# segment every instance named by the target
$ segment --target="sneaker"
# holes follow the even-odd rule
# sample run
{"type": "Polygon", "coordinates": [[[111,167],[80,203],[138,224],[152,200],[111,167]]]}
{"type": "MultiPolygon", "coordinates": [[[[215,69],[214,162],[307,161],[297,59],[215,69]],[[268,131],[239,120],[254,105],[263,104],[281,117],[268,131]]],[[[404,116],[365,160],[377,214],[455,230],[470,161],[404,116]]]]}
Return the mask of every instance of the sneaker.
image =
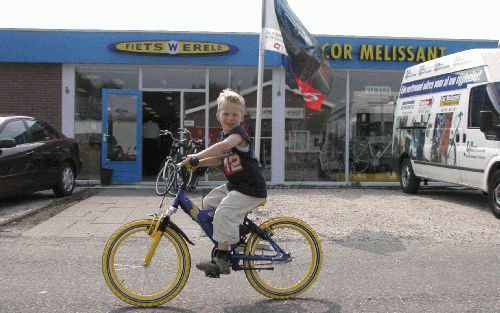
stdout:
{"type": "Polygon", "coordinates": [[[231,270],[231,264],[229,258],[229,253],[224,253],[222,254],[218,253],[216,257],[214,259],[216,266],[217,266],[220,273],[225,275],[230,274],[231,270]]]}
{"type": "Polygon", "coordinates": [[[196,268],[205,272],[206,273],[214,274],[219,274],[220,272],[218,267],[214,260],[210,260],[212,261],[201,262],[196,264],[196,268]]]}

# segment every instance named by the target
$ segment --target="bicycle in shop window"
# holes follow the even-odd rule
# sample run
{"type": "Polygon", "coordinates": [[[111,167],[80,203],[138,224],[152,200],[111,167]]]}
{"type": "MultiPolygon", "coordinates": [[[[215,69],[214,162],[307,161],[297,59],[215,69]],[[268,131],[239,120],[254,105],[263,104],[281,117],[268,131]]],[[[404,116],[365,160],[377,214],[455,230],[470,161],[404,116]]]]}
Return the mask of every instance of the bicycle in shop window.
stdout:
{"type": "MultiPolygon", "coordinates": [[[[391,170],[390,160],[390,156],[392,144],[390,136],[382,137],[358,137],[349,143],[349,170],[351,174],[367,173],[371,173],[391,170]]],[[[319,177],[323,177],[329,179],[339,179],[339,175],[343,174],[345,170],[344,166],[345,162],[345,143],[344,139],[340,139],[328,146],[324,146],[319,155],[318,168],[318,173],[319,177]]]]}
{"type": "Polygon", "coordinates": [[[350,171],[353,173],[362,173],[367,172],[371,173],[391,170],[390,161],[390,156],[392,144],[390,136],[380,136],[376,137],[358,137],[354,140],[350,142],[350,171]]]}

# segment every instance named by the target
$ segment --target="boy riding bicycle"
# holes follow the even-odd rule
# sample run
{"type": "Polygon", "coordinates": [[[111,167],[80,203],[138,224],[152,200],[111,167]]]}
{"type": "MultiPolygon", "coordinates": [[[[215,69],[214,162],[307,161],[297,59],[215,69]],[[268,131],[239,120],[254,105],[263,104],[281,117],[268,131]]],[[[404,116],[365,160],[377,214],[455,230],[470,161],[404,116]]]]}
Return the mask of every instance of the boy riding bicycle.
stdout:
{"type": "Polygon", "coordinates": [[[240,242],[239,226],[243,221],[245,216],[265,200],[267,196],[267,189],[265,179],[262,174],[260,165],[253,153],[250,137],[242,126],[245,109],[245,102],[242,96],[226,88],[221,92],[217,100],[218,107],[216,116],[222,127],[222,131],[219,135],[217,143],[196,154],[189,155],[181,164],[187,165],[190,158],[196,158],[200,160],[199,167],[216,166],[222,164],[228,182],[212,190],[203,200],[201,209],[216,208],[213,223],[213,238],[217,243],[217,253],[213,260],[199,263],[195,266],[206,273],[217,274],[229,274],[231,267],[230,259],[231,245],[240,242]]]}

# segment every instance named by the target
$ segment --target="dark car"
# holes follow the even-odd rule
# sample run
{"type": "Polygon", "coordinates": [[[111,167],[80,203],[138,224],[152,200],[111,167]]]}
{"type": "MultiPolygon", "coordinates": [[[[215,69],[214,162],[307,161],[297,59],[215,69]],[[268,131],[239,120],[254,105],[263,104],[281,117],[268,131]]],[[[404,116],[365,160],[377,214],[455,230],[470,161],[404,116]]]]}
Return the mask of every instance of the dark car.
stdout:
{"type": "Polygon", "coordinates": [[[8,196],[16,194],[23,194],[41,190],[52,189],[57,197],[69,196],[74,190],[76,177],[82,167],[78,143],[72,139],[67,137],[45,122],[27,116],[0,116],[0,197],[8,196]]]}

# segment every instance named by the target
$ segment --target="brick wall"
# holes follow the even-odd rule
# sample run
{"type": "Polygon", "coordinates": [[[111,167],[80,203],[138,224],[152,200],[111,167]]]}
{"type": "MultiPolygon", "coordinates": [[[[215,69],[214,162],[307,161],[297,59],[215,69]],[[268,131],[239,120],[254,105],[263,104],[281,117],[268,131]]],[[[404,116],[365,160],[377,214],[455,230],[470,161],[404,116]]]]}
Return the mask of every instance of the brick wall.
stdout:
{"type": "Polygon", "coordinates": [[[30,116],[44,120],[61,131],[61,105],[62,68],[62,64],[38,64],[16,63],[0,63],[0,114],[25,115],[30,116]]]}

